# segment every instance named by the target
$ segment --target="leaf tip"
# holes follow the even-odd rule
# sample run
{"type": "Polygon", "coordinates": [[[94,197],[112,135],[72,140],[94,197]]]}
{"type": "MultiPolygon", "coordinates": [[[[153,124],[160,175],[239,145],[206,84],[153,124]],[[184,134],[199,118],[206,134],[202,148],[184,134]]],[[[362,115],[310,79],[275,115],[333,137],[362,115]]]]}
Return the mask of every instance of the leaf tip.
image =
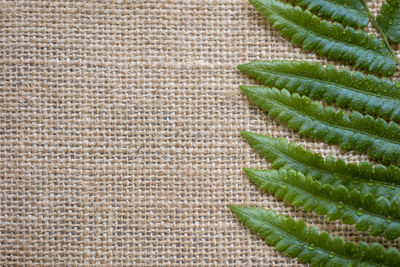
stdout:
{"type": "Polygon", "coordinates": [[[252,144],[257,139],[261,137],[265,139],[269,138],[268,137],[259,135],[259,134],[247,131],[241,131],[241,134],[244,139],[250,144],[252,144]]]}
{"type": "Polygon", "coordinates": [[[229,204],[229,209],[230,207],[231,211],[237,215],[241,214],[245,209],[248,209],[245,207],[232,204],[229,204]]]}
{"type": "Polygon", "coordinates": [[[243,168],[243,170],[247,176],[248,176],[251,181],[255,180],[253,179],[255,175],[255,172],[258,170],[251,168],[243,168]]]}
{"type": "Polygon", "coordinates": [[[250,88],[249,87],[249,86],[244,85],[240,85],[239,88],[244,94],[247,94],[248,93],[250,88]]]}
{"type": "Polygon", "coordinates": [[[246,140],[253,135],[255,135],[251,132],[242,130],[243,131],[240,131],[242,137],[246,139],[246,140]]]}
{"type": "Polygon", "coordinates": [[[241,64],[237,66],[238,69],[245,72],[249,70],[251,65],[251,61],[250,63],[241,64]]]}
{"type": "Polygon", "coordinates": [[[246,173],[246,174],[251,171],[251,168],[247,168],[245,167],[241,169],[246,173]]]}

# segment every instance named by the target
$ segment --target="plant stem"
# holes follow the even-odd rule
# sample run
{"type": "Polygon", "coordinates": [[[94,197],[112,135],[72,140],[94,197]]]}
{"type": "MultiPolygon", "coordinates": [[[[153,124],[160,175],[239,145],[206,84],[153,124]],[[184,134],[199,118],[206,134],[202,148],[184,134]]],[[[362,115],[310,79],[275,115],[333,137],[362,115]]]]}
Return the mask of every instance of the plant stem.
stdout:
{"type": "Polygon", "coordinates": [[[388,39],[386,35],[383,31],[382,29],[377,22],[375,18],[372,14],[365,1],[366,0],[362,0],[362,3],[363,1],[365,11],[367,12],[371,22],[379,32],[383,40],[385,45],[392,55],[393,58],[396,62],[398,66],[400,66],[400,62],[392,48],[389,43],[388,39]]]}

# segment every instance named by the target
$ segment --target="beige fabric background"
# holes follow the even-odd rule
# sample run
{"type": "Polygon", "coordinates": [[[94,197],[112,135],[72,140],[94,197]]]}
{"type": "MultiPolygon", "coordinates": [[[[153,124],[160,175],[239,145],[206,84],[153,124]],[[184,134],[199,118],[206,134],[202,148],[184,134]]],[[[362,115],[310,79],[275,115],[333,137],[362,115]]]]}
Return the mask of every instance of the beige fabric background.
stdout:
{"type": "MultiPolygon", "coordinates": [[[[379,241],[338,222],[327,222],[324,217],[301,211],[258,191],[243,174],[241,167],[267,168],[269,164],[252,151],[240,136],[239,130],[249,130],[298,142],[322,154],[343,157],[349,161],[358,161],[366,158],[351,152],[347,153],[300,136],[268,117],[247,101],[237,88],[239,84],[256,84],[238,71],[236,65],[255,59],[304,59],[329,63],[287,42],[265,22],[261,15],[244,0],[169,0],[163,1],[128,1],[1,1],[0,8],[0,145],[0,265],[55,265],[64,266],[87,265],[187,266],[304,266],[275,252],[238,222],[227,207],[231,203],[264,207],[305,219],[311,224],[352,241],[379,241]]],[[[379,2],[370,6],[375,11],[380,6],[379,2]]],[[[383,242],[399,247],[400,242],[383,242]]]]}

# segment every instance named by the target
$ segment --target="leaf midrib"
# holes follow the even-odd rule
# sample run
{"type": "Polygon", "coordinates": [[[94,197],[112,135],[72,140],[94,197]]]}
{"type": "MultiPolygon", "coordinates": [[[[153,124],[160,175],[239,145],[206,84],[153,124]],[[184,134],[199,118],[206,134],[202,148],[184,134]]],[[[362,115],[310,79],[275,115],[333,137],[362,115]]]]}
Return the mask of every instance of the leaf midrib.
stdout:
{"type": "MultiPolygon", "coordinates": [[[[378,139],[386,141],[390,143],[392,143],[398,146],[400,146],[400,142],[388,139],[375,135],[372,133],[364,132],[366,131],[357,130],[350,128],[327,122],[321,120],[310,115],[308,115],[289,106],[285,105],[278,101],[271,98],[267,98],[271,101],[275,103],[275,104],[300,114],[311,119],[313,119],[321,123],[333,128],[338,128],[343,130],[344,131],[348,131],[357,134],[357,133],[361,133],[368,136],[375,138],[373,139],[378,139]]],[[[262,96],[256,93],[250,92],[261,98],[262,96]]]]}
{"type": "MultiPolygon", "coordinates": [[[[307,191],[299,186],[296,185],[290,182],[290,178],[289,181],[282,181],[281,179],[277,178],[273,178],[269,181],[274,184],[280,186],[279,182],[285,183],[291,186],[293,191],[297,191],[300,195],[302,193],[301,192],[317,197],[327,202],[339,203],[338,201],[330,199],[324,196],[318,192],[314,193],[307,191]]],[[[363,209],[363,214],[365,214],[371,217],[375,217],[379,218],[384,221],[387,219],[387,216],[375,213],[375,212],[368,210],[363,209]]],[[[343,203],[344,207],[348,207],[346,209],[353,210],[356,215],[358,210],[356,207],[355,207],[347,203],[343,203]]],[[[393,222],[398,222],[396,223],[400,224],[400,219],[396,217],[393,217],[393,222]]],[[[258,175],[258,177],[262,178],[264,177],[262,177],[258,175]]],[[[286,193],[289,190],[285,190],[286,193]]],[[[322,184],[321,187],[322,189],[322,184]]],[[[342,215],[341,218],[343,217],[342,215]]]]}
{"type": "MultiPolygon", "coordinates": [[[[268,146],[271,151],[272,149],[275,153],[279,154],[283,157],[295,164],[301,165],[305,167],[306,168],[321,172],[334,177],[336,176],[343,177],[342,180],[347,180],[345,175],[337,173],[332,174],[332,173],[326,170],[311,166],[299,161],[294,159],[289,155],[277,149],[271,145],[262,141],[258,141],[268,146]]],[[[358,178],[355,179],[353,178],[351,179],[358,180],[364,184],[370,181],[364,178],[359,178],[358,176],[354,176],[358,178]]],[[[397,184],[390,183],[384,182],[386,181],[379,180],[380,183],[385,185],[388,186],[397,186],[397,184]]]]}
{"type": "MultiPolygon", "coordinates": [[[[260,217],[255,217],[251,215],[246,215],[254,220],[258,221],[261,225],[264,223],[268,224],[269,226],[275,230],[275,231],[287,236],[295,240],[299,243],[304,243],[308,245],[308,246],[313,245],[315,246],[315,244],[310,243],[288,232],[277,227],[268,221],[265,221],[259,218],[260,217]]],[[[337,256],[351,262],[354,262],[355,260],[356,259],[347,257],[340,253],[336,253],[337,256]]],[[[318,247],[315,248],[321,251],[327,255],[331,252],[324,248],[318,247]]],[[[371,264],[375,266],[380,266],[373,262],[367,261],[363,261],[363,262],[371,264]]],[[[261,237],[265,240],[266,236],[265,235],[261,237]]],[[[334,239],[331,239],[332,243],[334,239]]],[[[276,215],[277,219],[278,215],[276,215]]],[[[389,265],[385,265],[383,266],[387,266],[389,265]]],[[[308,248],[303,248],[306,249],[308,248]]]]}
{"type": "MultiPolygon", "coordinates": [[[[267,70],[275,75],[288,76],[292,78],[299,78],[299,77],[303,79],[312,81],[320,83],[327,83],[327,84],[341,88],[342,90],[346,90],[355,91],[361,94],[365,93],[364,94],[377,97],[378,98],[384,98],[388,100],[400,102],[400,98],[395,98],[385,95],[381,95],[366,91],[363,91],[359,89],[357,89],[353,87],[346,87],[346,85],[341,84],[329,81],[325,81],[320,79],[308,77],[306,76],[297,76],[293,74],[286,73],[277,71],[267,70]]],[[[256,71],[258,70],[254,68],[253,68],[252,69],[256,71]]],[[[266,70],[261,72],[266,73],[266,70]]],[[[351,78],[353,78],[352,75],[351,78]]]]}

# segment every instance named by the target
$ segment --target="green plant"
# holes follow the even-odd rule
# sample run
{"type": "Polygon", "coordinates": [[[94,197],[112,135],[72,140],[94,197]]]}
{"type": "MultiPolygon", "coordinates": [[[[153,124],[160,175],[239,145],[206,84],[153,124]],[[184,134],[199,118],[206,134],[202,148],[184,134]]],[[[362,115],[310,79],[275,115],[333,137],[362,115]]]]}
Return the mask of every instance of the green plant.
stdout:
{"type": "Polygon", "coordinates": [[[400,168],[393,165],[386,166],[379,164],[373,166],[368,162],[364,161],[359,164],[347,163],[341,159],[336,159],[332,157],[323,158],[320,154],[314,153],[294,143],[289,143],[282,139],[273,138],[254,133],[242,131],[242,135],[255,150],[266,159],[271,162],[272,169],[294,169],[301,172],[305,175],[310,175],[315,179],[324,184],[330,184],[335,187],[342,185],[351,190],[359,190],[363,195],[369,193],[377,197],[383,196],[391,200],[400,200],[400,168]]]}
{"type": "MultiPolygon", "coordinates": [[[[400,170],[397,166],[400,162],[400,84],[387,79],[337,68],[331,65],[325,67],[318,63],[291,61],[253,61],[238,68],[267,86],[239,86],[248,99],[270,115],[276,118],[301,134],[331,144],[336,144],[346,150],[354,149],[358,151],[368,153],[369,157],[384,162],[374,166],[367,162],[348,164],[343,160],[330,157],[325,158],[296,144],[249,132],[242,132],[243,136],[255,150],[271,162],[272,170],[244,169],[250,180],[262,190],[295,206],[300,206],[306,211],[315,211],[319,214],[327,215],[328,220],[341,219],[344,224],[354,224],[356,229],[369,232],[372,236],[381,235],[390,240],[400,237],[400,170]],[[350,113],[339,108],[352,109],[350,113]],[[335,103],[338,108],[328,106],[335,103]]],[[[385,76],[391,76],[400,64],[389,42],[400,42],[400,0],[389,0],[382,6],[380,15],[375,19],[363,0],[293,0],[287,3],[276,0],[250,0],[251,4],[262,13],[283,36],[306,49],[328,58],[352,64],[358,68],[385,76]],[[367,26],[370,20],[381,34],[382,41],[360,29],[367,26]],[[323,17],[333,21],[324,20],[318,17],[323,17]]],[[[369,247],[361,241],[357,246],[337,238],[333,239],[325,232],[320,233],[314,228],[307,228],[303,221],[296,222],[292,219],[261,209],[230,206],[240,220],[277,249],[292,257],[297,257],[302,262],[310,262],[314,266],[400,266],[400,252],[394,248],[385,249],[378,243],[369,247]]]]}
{"type": "Polygon", "coordinates": [[[322,183],[310,175],[306,176],[302,173],[292,169],[266,170],[244,169],[249,179],[263,191],[273,194],[279,199],[296,206],[302,206],[304,211],[315,211],[321,215],[327,215],[327,220],[333,220],[342,219],[343,223],[348,224],[354,224],[357,229],[363,231],[369,231],[372,236],[382,235],[389,240],[394,240],[400,236],[400,204],[398,200],[394,200],[390,201],[384,196],[377,197],[371,193],[362,194],[358,189],[349,189],[343,185],[335,187],[328,183],[322,183]]]}
{"type": "Polygon", "coordinates": [[[390,76],[395,72],[396,66],[396,62],[390,50],[376,37],[360,30],[358,31],[351,27],[345,27],[337,22],[333,24],[316,16],[312,15],[309,11],[303,11],[300,7],[282,3],[277,0],[249,0],[271,23],[273,27],[281,31],[282,35],[288,38],[294,43],[301,45],[304,49],[316,52],[318,54],[334,60],[339,60],[354,64],[356,67],[380,74],[384,76],[390,76]]]}
{"type": "Polygon", "coordinates": [[[268,86],[273,86],[279,89],[285,88],[292,93],[296,93],[307,96],[314,100],[321,100],[329,105],[333,103],[342,108],[350,108],[357,111],[374,116],[379,116],[396,122],[400,122],[400,84],[385,78],[379,80],[376,76],[368,75],[366,76],[359,72],[352,73],[345,69],[338,70],[335,66],[329,65],[325,68],[319,63],[312,63],[305,61],[300,62],[296,61],[254,61],[249,63],[238,66],[239,69],[268,86]]]}
{"type": "Polygon", "coordinates": [[[345,25],[354,26],[352,27],[362,28],[368,25],[369,21],[368,13],[365,10],[363,5],[361,1],[347,0],[323,0],[319,1],[311,0],[295,0],[291,2],[293,2],[297,5],[301,7],[309,10],[313,13],[319,16],[343,23],[345,25]]]}
{"type": "Polygon", "coordinates": [[[388,0],[383,5],[381,9],[381,14],[377,17],[377,21],[379,28],[382,32],[386,33],[388,39],[396,43],[400,42],[400,0],[388,0]]]}
{"type": "Polygon", "coordinates": [[[250,208],[231,205],[232,211],[237,215],[239,219],[258,235],[266,240],[267,244],[274,246],[279,251],[283,252],[290,257],[298,257],[299,261],[304,262],[311,262],[313,266],[343,266],[347,267],[368,266],[389,266],[391,267],[400,265],[400,255],[399,251],[393,248],[386,250],[379,244],[374,243],[370,246],[363,242],[359,242],[358,245],[344,241],[341,237],[332,238],[326,231],[319,232],[313,227],[307,228],[305,222],[301,220],[296,222],[293,218],[275,214],[272,210],[266,210],[262,208],[250,208]]]}

